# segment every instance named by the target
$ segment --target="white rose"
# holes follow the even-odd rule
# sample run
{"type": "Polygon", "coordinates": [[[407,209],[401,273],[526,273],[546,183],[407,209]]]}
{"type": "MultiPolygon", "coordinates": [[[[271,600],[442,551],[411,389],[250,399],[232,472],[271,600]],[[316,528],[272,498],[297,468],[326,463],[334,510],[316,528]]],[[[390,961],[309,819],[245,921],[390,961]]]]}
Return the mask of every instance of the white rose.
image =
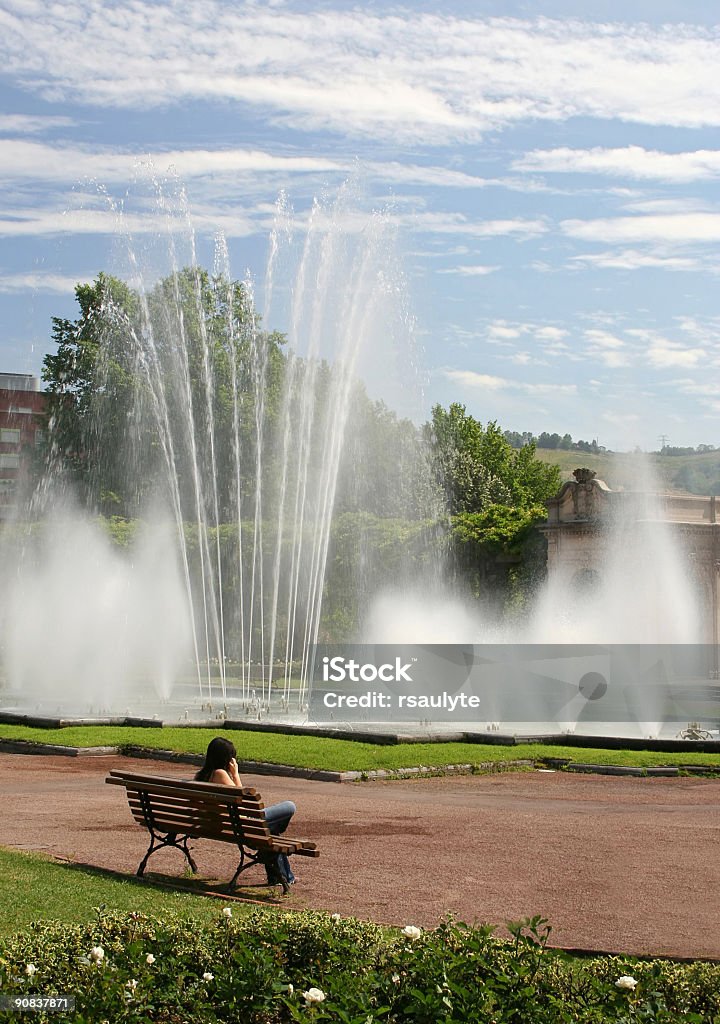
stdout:
{"type": "Polygon", "coordinates": [[[222,912],[225,917],[229,919],[233,917],[232,910],[230,907],[225,907],[222,912]]]}
{"type": "Polygon", "coordinates": [[[96,963],[100,963],[104,958],[105,955],[103,947],[98,946],[91,948],[89,955],[90,960],[96,963]]]}
{"type": "Polygon", "coordinates": [[[37,971],[37,967],[31,963],[27,963],[25,970],[25,974],[29,976],[33,976],[37,971]]]}
{"type": "Polygon", "coordinates": [[[132,992],[136,990],[138,983],[136,979],[131,979],[126,983],[125,987],[132,992]]]}
{"type": "Polygon", "coordinates": [[[209,982],[215,979],[213,974],[209,972],[205,972],[202,977],[202,980],[209,982]]]}
{"type": "Polygon", "coordinates": [[[394,973],[391,977],[392,982],[396,985],[400,983],[400,976],[396,973],[394,973]]]}
{"type": "Polygon", "coordinates": [[[619,989],[633,991],[639,982],[631,976],[622,976],[615,982],[615,986],[619,989]]]}
{"type": "Polygon", "coordinates": [[[156,960],[155,956],[151,953],[149,953],[146,957],[146,962],[149,966],[150,965],[154,964],[156,960]]]}
{"type": "Polygon", "coordinates": [[[287,990],[288,995],[292,996],[294,992],[294,987],[292,984],[288,984],[287,987],[286,992],[287,990]]]}
{"type": "Polygon", "coordinates": [[[307,1004],[319,1003],[325,1000],[325,993],[321,990],[314,987],[303,993],[303,996],[307,1004]]]}
{"type": "Polygon", "coordinates": [[[402,930],[402,934],[408,938],[414,941],[420,938],[422,933],[421,929],[416,926],[412,925],[406,925],[402,930]]]}
{"type": "Polygon", "coordinates": [[[336,912],[331,915],[331,920],[336,921],[336,922],[341,920],[342,919],[340,914],[336,912]]]}

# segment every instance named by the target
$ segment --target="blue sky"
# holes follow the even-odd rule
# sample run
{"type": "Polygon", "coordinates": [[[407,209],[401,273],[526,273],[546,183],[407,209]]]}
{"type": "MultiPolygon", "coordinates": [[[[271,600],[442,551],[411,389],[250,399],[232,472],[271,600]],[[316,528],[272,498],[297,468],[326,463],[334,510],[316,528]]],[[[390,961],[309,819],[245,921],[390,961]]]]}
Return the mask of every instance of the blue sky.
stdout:
{"type": "MultiPolygon", "coordinates": [[[[425,403],[460,401],[476,416],[518,430],[569,432],[619,450],[657,447],[661,433],[678,445],[720,442],[720,207],[717,188],[720,175],[720,17],[710,2],[425,2],[409,5],[198,0],[87,0],[5,0],[0,6],[0,371],[37,372],[49,344],[50,315],[74,315],[73,284],[117,265],[117,219],[111,205],[130,195],[148,157],[159,176],[172,169],[184,186],[201,262],[211,261],[214,236],[224,232],[235,277],[249,268],[262,281],[278,192],[286,189],[301,224],[313,196],[359,174],[368,203],[391,210],[427,383],[425,403]]],[[[125,223],[139,244],[156,230],[155,217],[136,197],[125,223]]]]}

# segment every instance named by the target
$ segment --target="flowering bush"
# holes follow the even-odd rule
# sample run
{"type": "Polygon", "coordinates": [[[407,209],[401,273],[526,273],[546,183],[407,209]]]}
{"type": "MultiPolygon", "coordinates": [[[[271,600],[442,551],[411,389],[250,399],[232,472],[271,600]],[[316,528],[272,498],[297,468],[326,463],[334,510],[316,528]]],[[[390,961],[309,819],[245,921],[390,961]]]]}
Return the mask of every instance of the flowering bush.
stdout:
{"type": "MultiPolygon", "coordinates": [[[[131,1021],[264,1024],[331,1021],[349,1024],[585,1024],[648,1022],[663,1024],[720,1024],[720,965],[645,961],[614,957],[577,958],[548,948],[549,927],[540,917],[509,925],[510,941],[496,939],[489,927],[472,927],[450,920],[427,932],[414,925],[394,929],[315,912],[284,913],[257,911],[245,916],[219,913],[215,926],[190,925],[178,917],[160,921],[143,916],[100,912],[95,923],[85,926],[36,924],[27,933],[0,941],[0,989],[5,995],[74,994],[76,1011],[62,1015],[63,1021],[87,1024],[92,1021],[131,1021]]],[[[59,1015],[34,1012],[33,1020],[55,1022],[59,1015]]]]}

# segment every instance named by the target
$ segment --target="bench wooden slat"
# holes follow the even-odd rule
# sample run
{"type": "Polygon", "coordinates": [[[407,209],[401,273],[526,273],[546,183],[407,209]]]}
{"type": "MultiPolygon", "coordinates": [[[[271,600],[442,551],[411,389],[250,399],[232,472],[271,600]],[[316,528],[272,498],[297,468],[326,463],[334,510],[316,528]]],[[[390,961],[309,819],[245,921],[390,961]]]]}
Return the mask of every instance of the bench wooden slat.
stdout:
{"type": "Polygon", "coordinates": [[[227,786],[218,786],[192,781],[178,783],[178,780],[150,780],[146,781],[142,778],[127,778],[108,777],[106,783],[124,786],[128,790],[136,790],[160,795],[179,796],[188,799],[209,797],[221,798],[222,803],[244,803],[250,808],[262,810],[265,806],[254,789],[248,791],[227,786]]]}
{"type": "Polygon", "coordinates": [[[200,791],[214,792],[220,795],[225,795],[229,793],[235,796],[252,797],[260,798],[258,791],[252,787],[240,787],[236,788],[221,784],[202,782],[192,779],[182,779],[170,776],[147,775],[118,769],[111,769],[105,782],[110,782],[111,779],[119,779],[126,780],[131,783],[184,787],[190,785],[200,791]]]}
{"type": "MultiPolygon", "coordinates": [[[[182,808],[174,807],[161,807],[152,803],[150,813],[153,818],[171,818],[175,821],[207,821],[209,825],[219,828],[235,828],[235,823],[228,814],[211,814],[206,811],[191,807],[182,808]]],[[[245,818],[239,814],[238,823],[242,829],[266,836],[270,835],[266,822],[255,818],[245,818]]],[[[145,809],[139,801],[131,801],[130,806],[131,812],[144,816],[145,809]]]]}
{"type": "MultiPolygon", "coordinates": [[[[182,836],[190,836],[196,839],[208,839],[238,845],[238,838],[234,833],[224,832],[217,832],[212,829],[208,829],[199,824],[183,823],[168,820],[155,822],[155,830],[159,833],[170,833],[182,836]]],[[[271,838],[260,836],[246,836],[243,840],[243,844],[253,849],[265,848],[270,849],[275,848],[271,838]]]]}
{"type": "MultiPolygon", "coordinates": [[[[151,822],[157,829],[161,829],[165,824],[169,824],[177,833],[187,827],[201,827],[214,832],[238,836],[235,824],[229,821],[220,819],[213,819],[203,815],[178,815],[168,811],[153,811],[150,817],[151,822]]],[[[239,826],[240,835],[255,836],[269,839],[274,838],[267,829],[241,822],[239,826]]],[[[140,824],[147,828],[148,821],[143,809],[139,807],[131,807],[132,815],[140,824]]]]}
{"type": "MultiPolygon", "coordinates": [[[[222,803],[216,798],[209,800],[193,795],[186,797],[162,794],[153,794],[152,806],[156,808],[166,808],[180,811],[197,809],[199,811],[212,808],[215,814],[221,814],[229,818],[230,812],[228,808],[231,804],[237,807],[239,815],[248,821],[265,822],[264,810],[253,806],[247,807],[234,801],[222,803]]],[[[149,791],[138,789],[128,789],[128,799],[140,804],[140,793],[149,791]]]]}
{"type": "MultiPolygon", "coordinates": [[[[177,814],[169,810],[153,809],[151,813],[151,820],[159,828],[162,823],[171,822],[177,832],[186,826],[203,827],[219,832],[235,833],[235,827],[233,823],[226,819],[210,817],[206,815],[196,814],[177,814]]],[[[267,829],[255,824],[240,822],[241,833],[249,835],[257,835],[270,839],[271,835],[267,829]]],[[[131,806],[131,810],[138,823],[146,824],[146,816],[143,808],[138,806],[131,806]]]]}
{"type": "MultiPolygon", "coordinates": [[[[220,808],[214,813],[207,808],[166,806],[152,802],[150,806],[150,815],[154,821],[171,820],[181,824],[185,822],[195,824],[203,822],[213,829],[231,831],[236,827],[232,817],[220,808]]],[[[237,824],[243,833],[271,836],[265,819],[246,818],[241,814],[237,814],[237,824]]],[[[129,800],[130,807],[134,815],[145,821],[145,809],[139,799],[129,800]]]]}

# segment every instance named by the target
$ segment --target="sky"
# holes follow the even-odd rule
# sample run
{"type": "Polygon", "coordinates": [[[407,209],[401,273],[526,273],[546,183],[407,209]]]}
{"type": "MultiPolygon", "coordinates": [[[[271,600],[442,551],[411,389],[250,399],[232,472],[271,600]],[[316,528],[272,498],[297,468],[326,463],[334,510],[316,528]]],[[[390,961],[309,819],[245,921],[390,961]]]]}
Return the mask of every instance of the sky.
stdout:
{"type": "Polygon", "coordinates": [[[127,210],[122,229],[139,246],[157,230],[158,210],[140,199],[138,180],[164,176],[185,199],[200,262],[211,262],[218,232],[226,238],[234,276],[263,278],[279,193],[286,192],[300,231],[315,196],[337,191],[350,176],[361,181],[367,207],[381,209],[393,225],[424,383],[423,404],[460,402],[476,417],[515,430],[567,432],[616,450],[720,443],[720,143],[720,19],[716,4],[705,0],[549,1],[423,0],[410,4],[227,0],[1,0],[0,16],[0,372],[40,373],[43,355],[51,350],[50,317],[75,317],[74,286],[117,264],[119,204],[127,210]]]}

